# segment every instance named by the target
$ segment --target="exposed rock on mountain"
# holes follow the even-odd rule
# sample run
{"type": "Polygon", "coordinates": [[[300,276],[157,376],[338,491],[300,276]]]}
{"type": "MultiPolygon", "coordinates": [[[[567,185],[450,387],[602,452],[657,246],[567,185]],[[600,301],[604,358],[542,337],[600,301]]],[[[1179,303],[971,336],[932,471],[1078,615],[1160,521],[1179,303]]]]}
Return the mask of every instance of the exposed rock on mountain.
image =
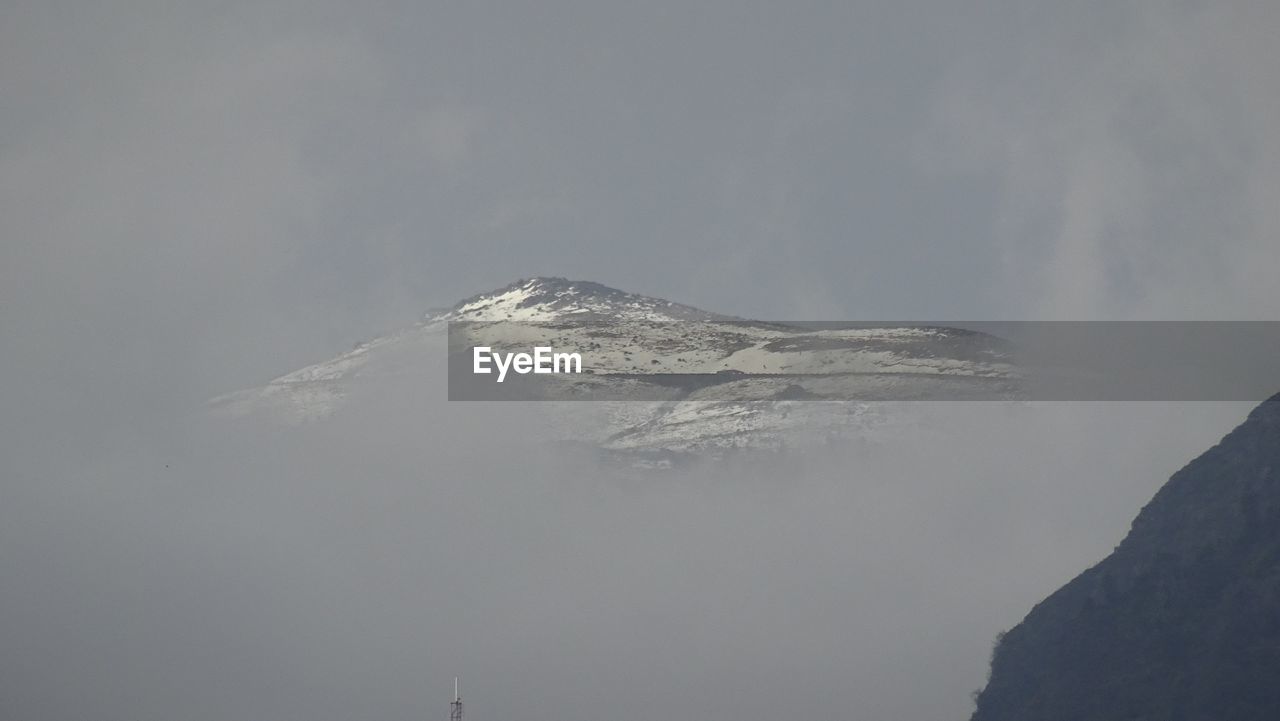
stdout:
{"type": "Polygon", "coordinates": [[[467,334],[465,346],[487,346],[496,351],[528,351],[533,336],[557,348],[581,350],[590,373],[555,379],[555,399],[639,399],[651,402],[577,404],[553,427],[565,430],[561,440],[583,441],[610,452],[666,458],[673,453],[709,453],[727,449],[789,447],[841,437],[865,437],[887,421],[881,410],[849,399],[960,397],[1012,390],[1017,378],[1003,341],[987,334],[947,327],[848,327],[749,322],[668,301],[620,291],[596,283],[555,278],[535,278],[466,299],[447,311],[430,314],[414,327],[366,343],[334,359],[292,372],[261,386],[213,399],[216,411],[233,416],[266,415],[292,423],[320,420],[338,411],[371,383],[406,383],[434,372],[443,384],[446,329],[452,324],[467,334]]]}
{"type": "Polygon", "coordinates": [[[517,281],[504,288],[474,296],[460,302],[452,309],[442,314],[429,316],[427,320],[462,321],[523,321],[538,322],[571,319],[581,321],[613,321],[636,320],[662,321],[727,319],[728,317],[668,301],[626,292],[588,281],[571,281],[563,278],[543,277],[517,281]]]}

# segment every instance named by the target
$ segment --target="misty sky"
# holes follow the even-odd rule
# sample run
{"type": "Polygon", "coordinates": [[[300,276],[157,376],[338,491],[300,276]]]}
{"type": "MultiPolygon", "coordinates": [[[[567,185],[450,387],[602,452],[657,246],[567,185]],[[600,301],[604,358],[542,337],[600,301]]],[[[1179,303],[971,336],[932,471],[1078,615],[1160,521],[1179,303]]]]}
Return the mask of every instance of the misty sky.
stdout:
{"type": "Polygon", "coordinates": [[[656,714],[745,721],[789,715],[869,719],[964,718],[994,632],[1017,622],[1036,600],[1109,551],[1162,480],[1245,416],[1241,404],[946,408],[943,418],[970,430],[916,448],[910,438],[851,467],[840,453],[793,468],[712,469],[655,483],[542,451],[506,420],[442,404],[426,377],[417,393],[387,389],[329,425],[303,429],[219,425],[200,417],[203,400],[255,384],[412,321],[425,310],[535,274],[575,277],[746,317],[833,319],[1275,319],[1280,311],[1280,132],[1280,6],[1273,2],[703,3],[275,2],[246,3],[0,2],[0,666],[0,719],[434,718],[445,713],[453,673],[471,673],[475,721],[648,718],[656,714]]]}

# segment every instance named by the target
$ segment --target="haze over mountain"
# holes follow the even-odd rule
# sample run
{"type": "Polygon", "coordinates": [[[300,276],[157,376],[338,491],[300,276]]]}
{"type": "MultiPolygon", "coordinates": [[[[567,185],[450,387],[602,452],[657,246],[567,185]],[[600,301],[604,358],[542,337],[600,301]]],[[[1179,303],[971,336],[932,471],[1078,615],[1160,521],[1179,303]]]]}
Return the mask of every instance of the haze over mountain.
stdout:
{"type": "MultiPolygon", "coordinates": [[[[1245,403],[863,403],[854,402],[457,403],[446,400],[446,338],[417,331],[424,312],[534,274],[583,278],[749,319],[1270,320],[1280,318],[1280,57],[1278,1],[1127,3],[368,2],[12,2],[0,8],[0,359],[0,720],[9,721],[445,720],[455,675],[461,675],[471,721],[645,721],[664,711],[700,721],[954,721],[970,716],[995,634],[1111,550],[1165,479],[1247,416],[1245,403]],[[727,456],[652,474],[612,455],[642,456],[727,456]],[[803,452],[735,451],[807,442],[803,452]],[[269,380],[333,358],[284,383],[269,380]]],[[[901,381],[967,382],[918,374],[901,381]]]]}
{"type": "Polygon", "coordinates": [[[1280,713],[1280,394],[1255,408],[1244,422],[1214,446],[1172,476],[1136,518],[1129,533],[1113,553],[1037,605],[1022,622],[1001,636],[994,651],[989,682],[978,698],[973,721],[1116,721],[1120,720],[1271,721],[1280,713]]]}

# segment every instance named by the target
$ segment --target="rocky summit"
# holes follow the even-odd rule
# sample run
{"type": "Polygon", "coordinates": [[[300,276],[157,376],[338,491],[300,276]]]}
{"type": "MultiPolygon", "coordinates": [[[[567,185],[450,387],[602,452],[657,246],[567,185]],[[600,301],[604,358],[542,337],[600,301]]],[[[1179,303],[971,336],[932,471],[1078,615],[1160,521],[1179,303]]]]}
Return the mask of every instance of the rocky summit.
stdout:
{"type": "Polygon", "coordinates": [[[442,382],[445,338],[451,326],[466,326],[466,346],[485,347],[498,354],[529,351],[531,332],[547,333],[547,346],[581,352],[586,372],[565,379],[554,400],[607,399],[575,407],[547,426],[561,432],[560,440],[586,444],[607,452],[664,464],[674,457],[715,455],[731,449],[776,449],[841,438],[868,439],[905,418],[889,415],[866,400],[980,396],[985,398],[1017,383],[1007,345],[998,338],[976,331],[950,327],[825,325],[754,322],[584,281],[535,277],[465,299],[449,309],[428,314],[416,325],[362,344],[332,359],[288,373],[262,386],[228,394],[210,401],[216,413],[233,416],[263,416],[292,424],[324,421],[377,384],[408,384],[434,372],[442,382]]]}

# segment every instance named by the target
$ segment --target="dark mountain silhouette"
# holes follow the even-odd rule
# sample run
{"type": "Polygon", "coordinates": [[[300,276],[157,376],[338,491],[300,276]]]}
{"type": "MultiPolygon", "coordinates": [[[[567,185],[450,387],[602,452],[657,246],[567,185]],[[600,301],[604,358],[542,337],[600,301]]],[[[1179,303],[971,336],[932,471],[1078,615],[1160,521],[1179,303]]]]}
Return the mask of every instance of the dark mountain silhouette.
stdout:
{"type": "Polygon", "coordinates": [[[1134,521],[1129,534],[1111,555],[1038,604],[1022,622],[997,640],[987,687],[979,695],[972,721],[1090,721],[1097,720],[1274,721],[1280,718],[1280,394],[1263,403],[1219,443],[1172,476],[1134,521]]]}

